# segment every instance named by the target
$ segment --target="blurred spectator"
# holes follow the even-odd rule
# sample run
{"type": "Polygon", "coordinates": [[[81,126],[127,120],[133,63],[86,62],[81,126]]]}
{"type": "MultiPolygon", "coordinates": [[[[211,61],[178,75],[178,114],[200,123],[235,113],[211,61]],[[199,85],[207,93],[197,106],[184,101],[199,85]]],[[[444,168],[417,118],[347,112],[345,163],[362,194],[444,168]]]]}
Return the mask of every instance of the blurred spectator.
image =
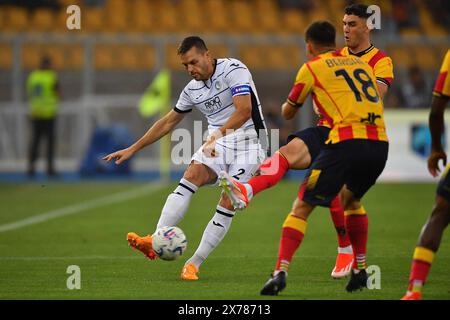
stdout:
{"type": "Polygon", "coordinates": [[[411,0],[391,0],[392,2],[393,17],[396,23],[399,30],[406,28],[420,28],[419,9],[416,2],[411,0]]]}
{"type": "Polygon", "coordinates": [[[426,3],[427,3],[427,7],[431,12],[431,14],[437,23],[441,25],[447,29],[447,32],[450,32],[450,1],[446,0],[427,0],[426,3]]]}
{"type": "Polygon", "coordinates": [[[60,5],[58,0],[0,0],[0,5],[12,5],[25,7],[29,10],[32,11],[38,8],[43,8],[43,7],[52,9],[56,10],[60,9],[60,5]]]}
{"type": "Polygon", "coordinates": [[[308,12],[312,10],[315,6],[314,1],[312,0],[278,0],[279,7],[282,9],[297,9],[307,13],[308,12]]]}
{"type": "Polygon", "coordinates": [[[410,109],[427,108],[430,102],[432,89],[430,84],[426,77],[422,71],[418,66],[411,66],[408,71],[408,78],[403,85],[401,89],[401,101],[404,107],[410,109]]]}
{"type": "Polygon", "coordinates": [[[104,7],[105,5],[106,0],[85,0],[83,1],[84,5],[92,7],[104,7]]]}
{"type": "Polygon", "coordinates": [[[39,144],[44,137],[47,142],[47,174],[50,176],[56,176],[54,165],[55,129],[55,121],[58,111],[59,95],[58,76],[52,69],[50,57],[44,56],[41,61],[40,69],[31,72],[27,80],[27,93],[30,105],[30,113],[32,128],[32,137],[29,151],[28,176],[34,176],[35,172],[35,163],[37,159],[39,144]]]}

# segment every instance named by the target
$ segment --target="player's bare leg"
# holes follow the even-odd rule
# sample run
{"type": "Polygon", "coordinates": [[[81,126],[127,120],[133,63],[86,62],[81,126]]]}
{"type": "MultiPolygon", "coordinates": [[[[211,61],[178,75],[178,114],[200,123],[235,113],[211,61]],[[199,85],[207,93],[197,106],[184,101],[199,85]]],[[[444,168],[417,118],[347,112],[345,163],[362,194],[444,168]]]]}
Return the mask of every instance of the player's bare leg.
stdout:
{"type": "Polygon", "coordinates": [[[439,248],[442,236],[444,231],[450,222],[450,203],[443,197],[437,194],[436,203],[428,220],[423,227],[416,247],[414,253],[409,280],[409,286],[406,294],[401,300],[422,300],[422,289],[427,277],[433,261],[435,254],[439,248]]]}
{"type": "MultiPolygon", "coordinates": [[[[162,211],[157,227],[158,228],[165,226],[175,226],[181,221],[189,206],[192,195],[196,192],[198,188],[216,179],[216,176],[214,172],[203,164],[193,161],[186,170],[177,188],[168,197],[162,211]]],[[[152,235],[140,236],[133,232],[127,234],[128,244],[134,249],[141,251],[145,256],[152,260],[156,258],[157,256],[152,249],[152,235]]]]}
{"type": "Polygon", "coordinates": [[[277,264],[276,265],[275,270],[260,292],[261,295],[278,295],[286,286],[286,281],[289,266],[294,254],[300,245],[304,237],[307,226],[307,219],[315,207],[297,198],[294,202],[292,210],[286,218],[282,228],[282,233],[279,245],[277,264]]]}

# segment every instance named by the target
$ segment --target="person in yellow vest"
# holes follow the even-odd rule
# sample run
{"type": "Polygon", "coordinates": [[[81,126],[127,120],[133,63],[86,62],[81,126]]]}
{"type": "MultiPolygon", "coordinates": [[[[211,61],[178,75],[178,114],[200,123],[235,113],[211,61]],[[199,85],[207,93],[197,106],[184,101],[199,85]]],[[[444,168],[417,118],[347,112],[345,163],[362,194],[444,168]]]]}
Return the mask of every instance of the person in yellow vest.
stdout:
{"type": "Polygon", "coordinates": [[[47,174],[50,176],[56,176],[54,165],[55,133],[55,120],[58,112],[59,96],[59,92],[58,77],[56,72],[52,70],[50,57],[44,56],[41,61],[40,68],[31,72],[28,77],[26,85],[27,93],[30,105],[30,113],[32,128],[32,137],[29,151],[28,176],[34,176],[35,172],[35,165],[38,154],[39,144],[44,137],[47,142],[47,174]]]}

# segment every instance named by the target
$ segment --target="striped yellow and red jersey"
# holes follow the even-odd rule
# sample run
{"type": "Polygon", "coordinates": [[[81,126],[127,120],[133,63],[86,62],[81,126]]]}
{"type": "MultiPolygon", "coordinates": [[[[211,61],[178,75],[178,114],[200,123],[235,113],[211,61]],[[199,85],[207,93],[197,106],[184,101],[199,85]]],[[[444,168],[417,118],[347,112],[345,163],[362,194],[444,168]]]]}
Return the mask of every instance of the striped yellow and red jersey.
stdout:
{"type": "Polygon", "coordinates": [[[449,48],[445,57],[438,77],[435,86],[433,93],[433,95],[438,96],[445,96],[450,97],[450,74],[449,76],[450,68],[450,50],[449,48]]]}
{"type": "Polygon", "coordinates": [[[350,52],[348,47],[345,47],[339,51],[341,54],[346,55],[356,56],[360,58],[371,66],[377,81],[383,83],[389,87],[392,83],[394,78],[393,66],[392,59],[388,56],[382,51],[372,45],[367,49],[358,53],[354,53],[350,52]]]}
{"type": "MultiPolygon", "coordinates": [[[[390,87],[392,84],[394,79],[394,75],[392,59],[379,49],[372,45],[368,48],[360,52],[356,53],[351,52],[348,47],[345,47],[340,50],[341,55],[346,55],[357,56],[370,65],[377,80],[379,82],[390,87]]],[[[330,126],[323,117],[320,117],[318,124],[319,125],[330,127],[330,126]]]]}
{"type": "Polygon", "coordinates": [[[293,106],[301,106],[310,93],[314,103],[323,117],[332,127],[327,142],[336,143],[351,139],[363,139],[388,141],[384,123],[383,106],[376,84],[376,78],[371,67],[359,57],[342,55],[339,51],[331,51],[320,55],[303,65],[298,72],[294,85],[286,101],[293,106]]]}

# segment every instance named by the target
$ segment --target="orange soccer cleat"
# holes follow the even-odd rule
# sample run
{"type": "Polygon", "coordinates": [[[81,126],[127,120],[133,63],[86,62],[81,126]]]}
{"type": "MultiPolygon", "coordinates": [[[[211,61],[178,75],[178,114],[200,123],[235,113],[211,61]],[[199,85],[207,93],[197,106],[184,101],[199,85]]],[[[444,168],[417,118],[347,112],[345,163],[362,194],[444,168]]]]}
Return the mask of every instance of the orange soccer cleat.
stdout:
{"type": "Polygon", "coordinates": [[[131,232],[127,234],[127,240],[130,246],[134,249],[136,249],[140,251],[148,258],[152,260],[156,259],[158,257],[152,248],[152,237],[153,236],[149,235],[142,237],[133,232],[131,232]]]}
{"type": "Polygon", "coordinates": [[[401,300],[422,300],[422,296],[421,292],[414,292],[408,291],[405,296],[402,297],[401,300]]]}
{"type": "Polygon", "coordinates": [[[227,195],[230,199],[233,205],[236,210],[241,210],[245,209],[250,201],[248,197],[246,188],[243,184],[229,176],[226,172],[222,171],[219,174],[219,185],[222,189],[227,195]]]}
{"type": "Polygon", "coordinates": [[[199,271],[197,267],[192,263],[187,263],[183,268],[181,274],[181,279],[184,280],[191,280],[189,281],[197,280],[199,279],[197,275],[198,271],[199,271]]]}
{"type": "Polygon", "coordinates": [[[353,254],[345,253],[338,253],[334,269],[332,271],[331,275],[334,279],[338,279],[343,278],[349,275],[350,274],[353,263],[354,256],[353,254]]]}

